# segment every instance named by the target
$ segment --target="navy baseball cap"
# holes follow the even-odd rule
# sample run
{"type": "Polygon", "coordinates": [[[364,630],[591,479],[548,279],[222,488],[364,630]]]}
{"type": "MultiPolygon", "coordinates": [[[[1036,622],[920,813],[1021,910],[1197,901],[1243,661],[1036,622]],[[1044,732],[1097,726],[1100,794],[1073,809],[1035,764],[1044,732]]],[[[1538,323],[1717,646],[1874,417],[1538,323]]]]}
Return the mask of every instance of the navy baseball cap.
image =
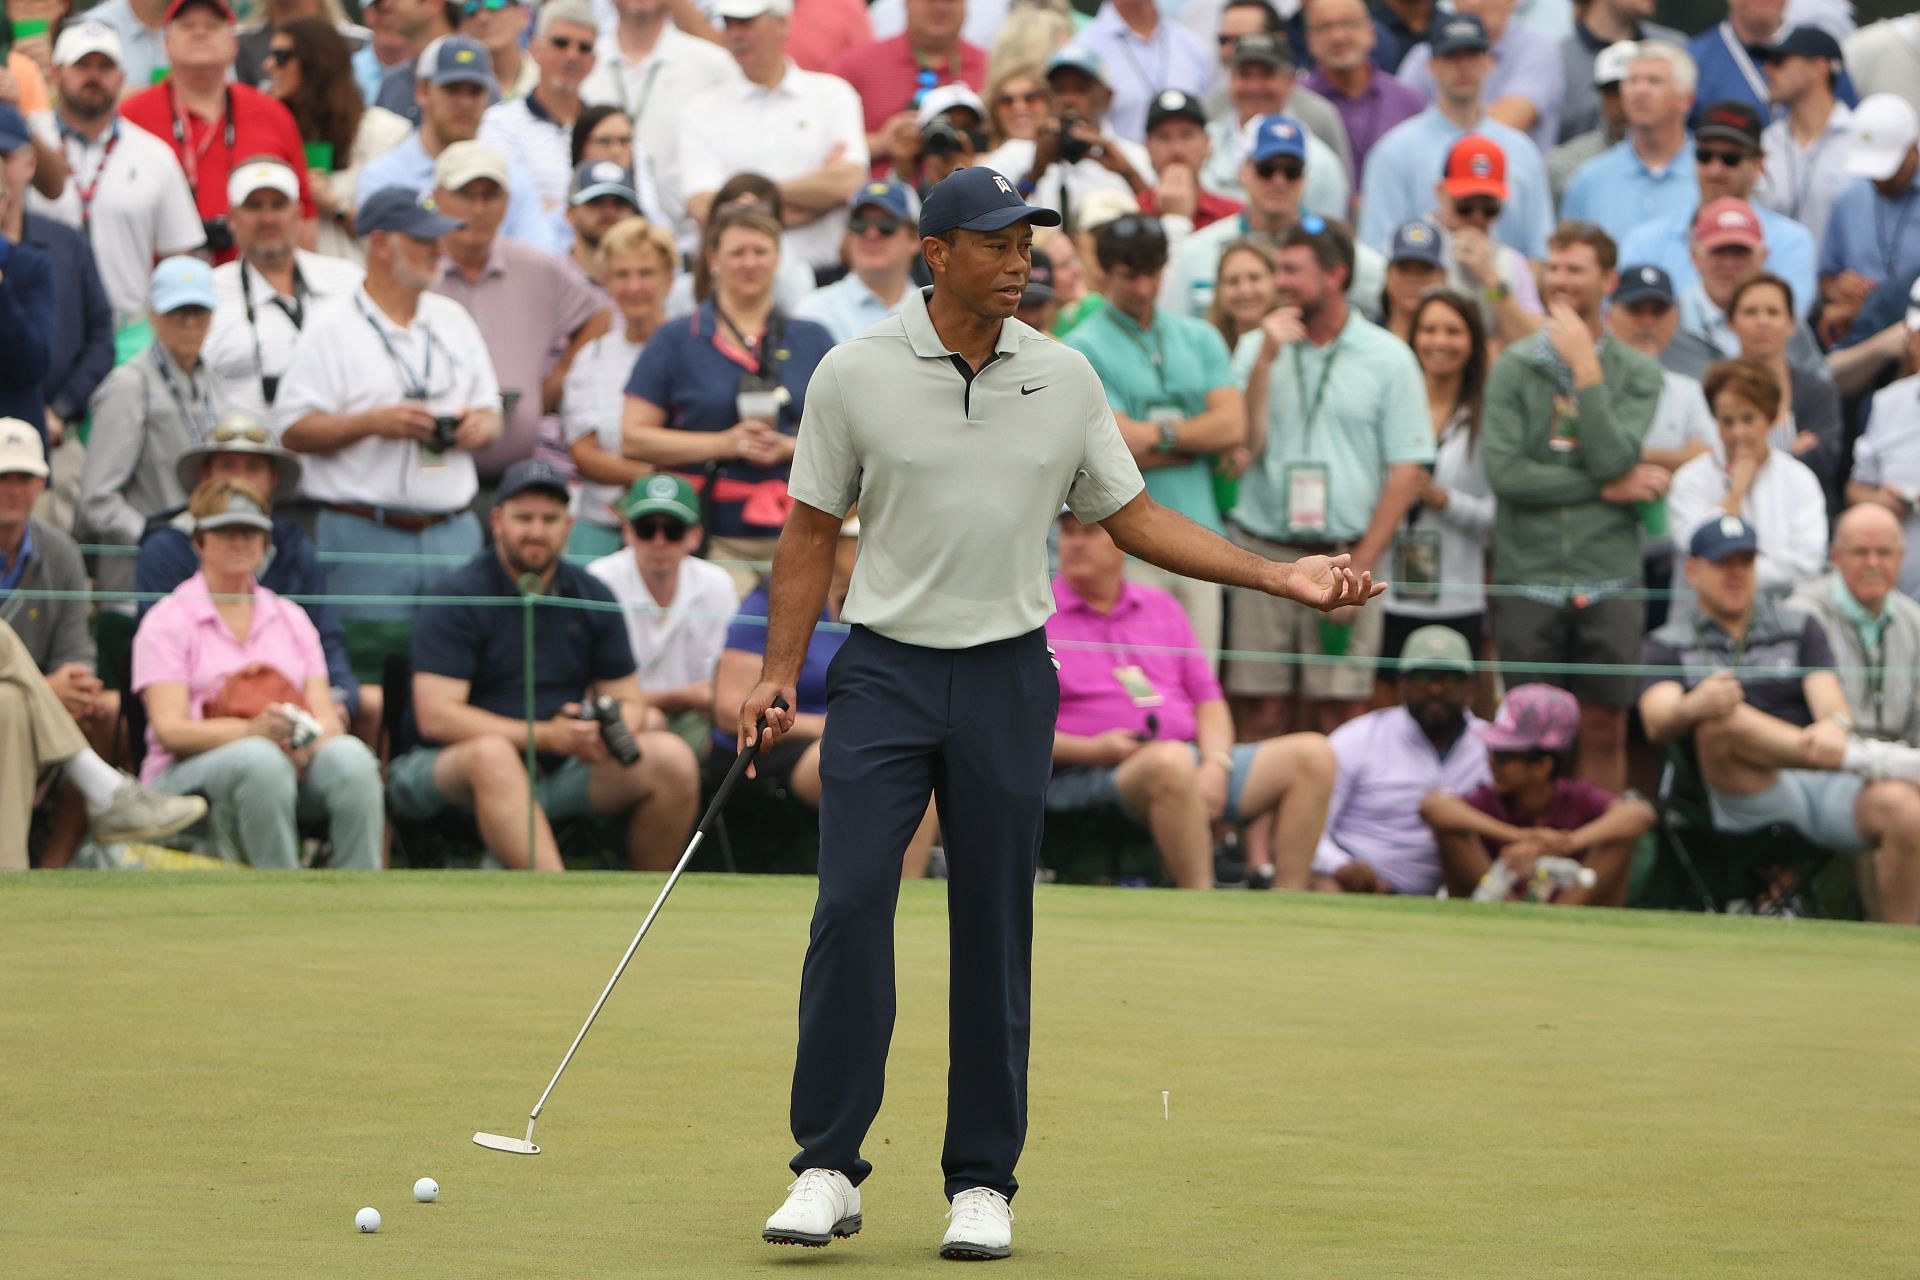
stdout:
{"type": "Polygon", "coordinates": [[[480,84],[495,92],[499,89],[492,70],[492,57],[485,45],[470,37],[451,35],[439,39],[430,47],[431,57],[423,53],[422,65],[416,68],[418,77],[437,85],[464,83],[480,84]]]}
{"type": "Polygon", "coordinates": [[[1406,222],[1395,231],[1388,260],[1390,264],[1413,261],[1444,269],[1445,265],[1440,228],[1426,219],[1421,218],[1406,222]]]}
{"type": "Polygon", "coordinates": [[[1167,89],[1156,96],[1148,110],[1146,121],[1146,133],[1150,135],[1162,123],[1171,119],[1186,119],[1204,128],[1209,121],[1203,104],[1191,95],[1179,89],[1167,89]]]}
{"type": "Polygon", "coordinates": [[[1719,140],[1733,142],[1756,154],[1762,150],[1762,134],[1764,123],[1757,109],[1748,103],[1737,100],[1721,100],[1707,105],[1700,114],[1695,132],[1698,141],[1719,140]]]}
{"type": "Polygon", "coordinates": [[[1481,19],[1471,15],[1456,13],[1435,24],[1430,35],[1431,57],[1443,57],[1462,51],[1488,52],[1492,47],[1481,19]]]}
{"type": "Polygon", "coordinates": [[[534,490],[545,491],[558,497],[564,502],[570,498],[565,476],[551,464],[538,458],[521,460],[509,467],[502,477],[495,499],[496,506],[522,493],[534,490]]]}
{"type": "Polygon", "coordinates": [[[1701,526],[1694,533],[1689,543],[1689,554],[1694,557],[1718,563],[1733,555],[1742,553],[1757,554],[1758,548],[1757,535],[1749,524],[1738,516],[1724,515],[1701,526]]]}
{"type": "Polygon", "coordinates": [[[1787,57],[1806,57],[1840,62],[1844,59],[1841,47],[1831,34],[1816,26],[1799,26],[1788,32],[1765,51],[1765,61],[1775,61],[1787,57]]]}
{"type": "Polygon", "coordinates": [[[1251,134],[1248,141],[1247,152],[1249,160],[1256,163],[1281,156],[1290,156],[1306,161],[1305,130],[1299,122],[1283,115],[1265,115],[1256,118],[1250,125],[1251,134]]]}
{"type": "Polygon", "coordinates": [[[870,180],[857,191],[849,205],[851,212],[864,207],[875,207],[904,222],[914,222],[913,198],[907,187],[897,180],[870,180]]]}
{"type": "Polygon", "coordinates": [[[31,136],[23,116],[12,104],[0,103],[0,152],[10,153],[30,143],[31,136]]]}
{"type": "Polygon", "coordinates": [[[398,232],[420,240],[436,240],[466,224],[439,212],[432,193],[398,186],[384,188],[367,197],[356,218],[356,231],[362,236],[378,231],[398,232]]]}
{"type": "Polygon", "coordinates": [[[576,206],[584,204],[603,196],[615,196],[622,199],[637,211],[639,207],[633,175],[629,170],[611,160],[585,161],[575,170],[572,182],[569,203],[576,206]]]}
{"type": "Polygon", "coordinates": [[[936,236],[955,230],[982,232],[1000,230],[1024,220],[1043,227],[1058,227],[1063,219],[1057,211],[1026,204],[1011,180],[991,168],[971,167],[955,171],[934,186],[923,201],[919,226],[923,236],[936,236]]]}
{"type": "Polygon", "coordinates": [[[1640,264],[1621,267],[1618,284],[1612,298],[1614,305],[1631,305],[1642,301],[1657,300],[1668,306],[1676,305],[1676,296],[1671,279],[1663,269],[1652,265],[1640,264]]]}

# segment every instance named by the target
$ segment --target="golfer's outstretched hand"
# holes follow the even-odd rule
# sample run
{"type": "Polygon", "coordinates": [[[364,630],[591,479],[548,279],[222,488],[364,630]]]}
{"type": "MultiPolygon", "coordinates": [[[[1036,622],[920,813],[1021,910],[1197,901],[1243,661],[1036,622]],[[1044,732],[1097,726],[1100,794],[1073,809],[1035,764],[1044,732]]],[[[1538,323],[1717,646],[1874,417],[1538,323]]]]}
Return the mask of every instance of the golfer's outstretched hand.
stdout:
{"type": "Polygon", "coordinates": [[[740,708],[738,726],[738,752],[746,754],[754,743],[760,720],[765,717],[766,731],[759,745],[762,750],[769,748],[793,727],[795,716],[792,708],[797,700],[796,688],[791,685],[782,686],[768,681],[760,681],[752,690],[740,708]]]}
{"type": "Polygon", "coordinates": [[[1336,556],[1307,556],[1294,562],[1279,595],[1324,612],[1332,612],[1341,608],[1363,604],[1386,589],[1386,583],[1373,583],[1370,571],[1354,572],[1351,567],[1351,555],[1343,554],[1336,556]]]}

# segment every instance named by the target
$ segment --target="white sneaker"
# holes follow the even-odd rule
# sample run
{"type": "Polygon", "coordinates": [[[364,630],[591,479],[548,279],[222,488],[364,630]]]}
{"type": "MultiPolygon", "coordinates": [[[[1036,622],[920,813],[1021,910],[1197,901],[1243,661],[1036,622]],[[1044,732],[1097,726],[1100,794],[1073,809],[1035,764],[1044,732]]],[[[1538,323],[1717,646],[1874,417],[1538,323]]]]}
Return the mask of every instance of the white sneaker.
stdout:
{"type": "Polygon", "coordinates": [[[790,1186],[788,1199],[768,1220],[762,1234],[766,1242],[823,1248],[834,1237],[846,1238],[858,1233],[862,1226],[860,1193],[843,1173],[833,1170],[815,1168],[805,1170],[790,1186]]]}
{"type": "Polygon", "coordinates": [[[1009,1257],[1011,1250],[1011,1230],[1012,1216],[1008,1200],[998,1192],[984,1187],[976,1187],[963,1191],[954,1197],[948,1214],[949,1224],[939,1251],[941,1257],[953,1260],[993,1260],[1009,1257]]]}
{"type": "Polygon", "coordinates": [[[90,824],[93,837],[102,844],[125,842],[152,843],[174,835],[199,821],[207,812],[207,802],[198,795],[174,796],[147,789],[125,774],[108,807],[91,813],[90,824]]]}
{"type": "Polygon", "coordinates": [[[1849,754],[1856,761],[1849,769],[1871,781],[1889,779],[1906,781],[1920,784],[1920,751],[1903,743],[1856,737],[1851,740],[1849,754]]]}

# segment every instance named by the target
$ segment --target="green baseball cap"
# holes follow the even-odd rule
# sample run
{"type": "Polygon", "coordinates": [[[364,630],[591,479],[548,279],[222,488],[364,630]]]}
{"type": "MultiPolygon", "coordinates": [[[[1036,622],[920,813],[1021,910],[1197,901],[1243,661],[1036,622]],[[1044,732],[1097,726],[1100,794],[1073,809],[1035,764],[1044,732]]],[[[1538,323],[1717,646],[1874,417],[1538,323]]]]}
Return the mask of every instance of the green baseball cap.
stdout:
{"type": "Polygon", "coordinates": [[[691,525],[700,523],[699,501],[695,490],[685,478],[667,473],[658,473],[635,481],[623,498],[617,509],[622,518],[630,522],[644,515],[665,514],[691,525]]]}
{"type": "Polygon", "coordinates": [[[1401,652],[1399,670],[1403,673],[1414,671],[1451,671],[1471,676],[1475,668],[1471,649],[1466,639],[1457,631],[1442,625],[1426,625],[1409,634],[1401,652]]]}

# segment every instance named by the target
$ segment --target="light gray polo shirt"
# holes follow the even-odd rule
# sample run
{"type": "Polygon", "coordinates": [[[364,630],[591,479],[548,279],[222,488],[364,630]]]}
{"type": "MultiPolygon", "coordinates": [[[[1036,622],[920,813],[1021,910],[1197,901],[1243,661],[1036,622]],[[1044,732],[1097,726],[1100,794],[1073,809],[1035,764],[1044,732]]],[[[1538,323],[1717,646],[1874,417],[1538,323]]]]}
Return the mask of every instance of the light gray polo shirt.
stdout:
{"type": "Polygon", "coordinates": [[[1004,321],[993,359],[970,379],[931,324],[923,291],[909,291],[902,312],[829,351],[810,381],[788,488],[796,500],[838,517],[858,502],[862,544],[842,617],[899,642],[952,650],[1004,640],[1040,628],[1053,611],[1046,538],[1064,500],[1084,522],[1102,521],[1141,493],[1145,486],[1090,363],[1081,354],[1014,319],[1004,321]]]}

